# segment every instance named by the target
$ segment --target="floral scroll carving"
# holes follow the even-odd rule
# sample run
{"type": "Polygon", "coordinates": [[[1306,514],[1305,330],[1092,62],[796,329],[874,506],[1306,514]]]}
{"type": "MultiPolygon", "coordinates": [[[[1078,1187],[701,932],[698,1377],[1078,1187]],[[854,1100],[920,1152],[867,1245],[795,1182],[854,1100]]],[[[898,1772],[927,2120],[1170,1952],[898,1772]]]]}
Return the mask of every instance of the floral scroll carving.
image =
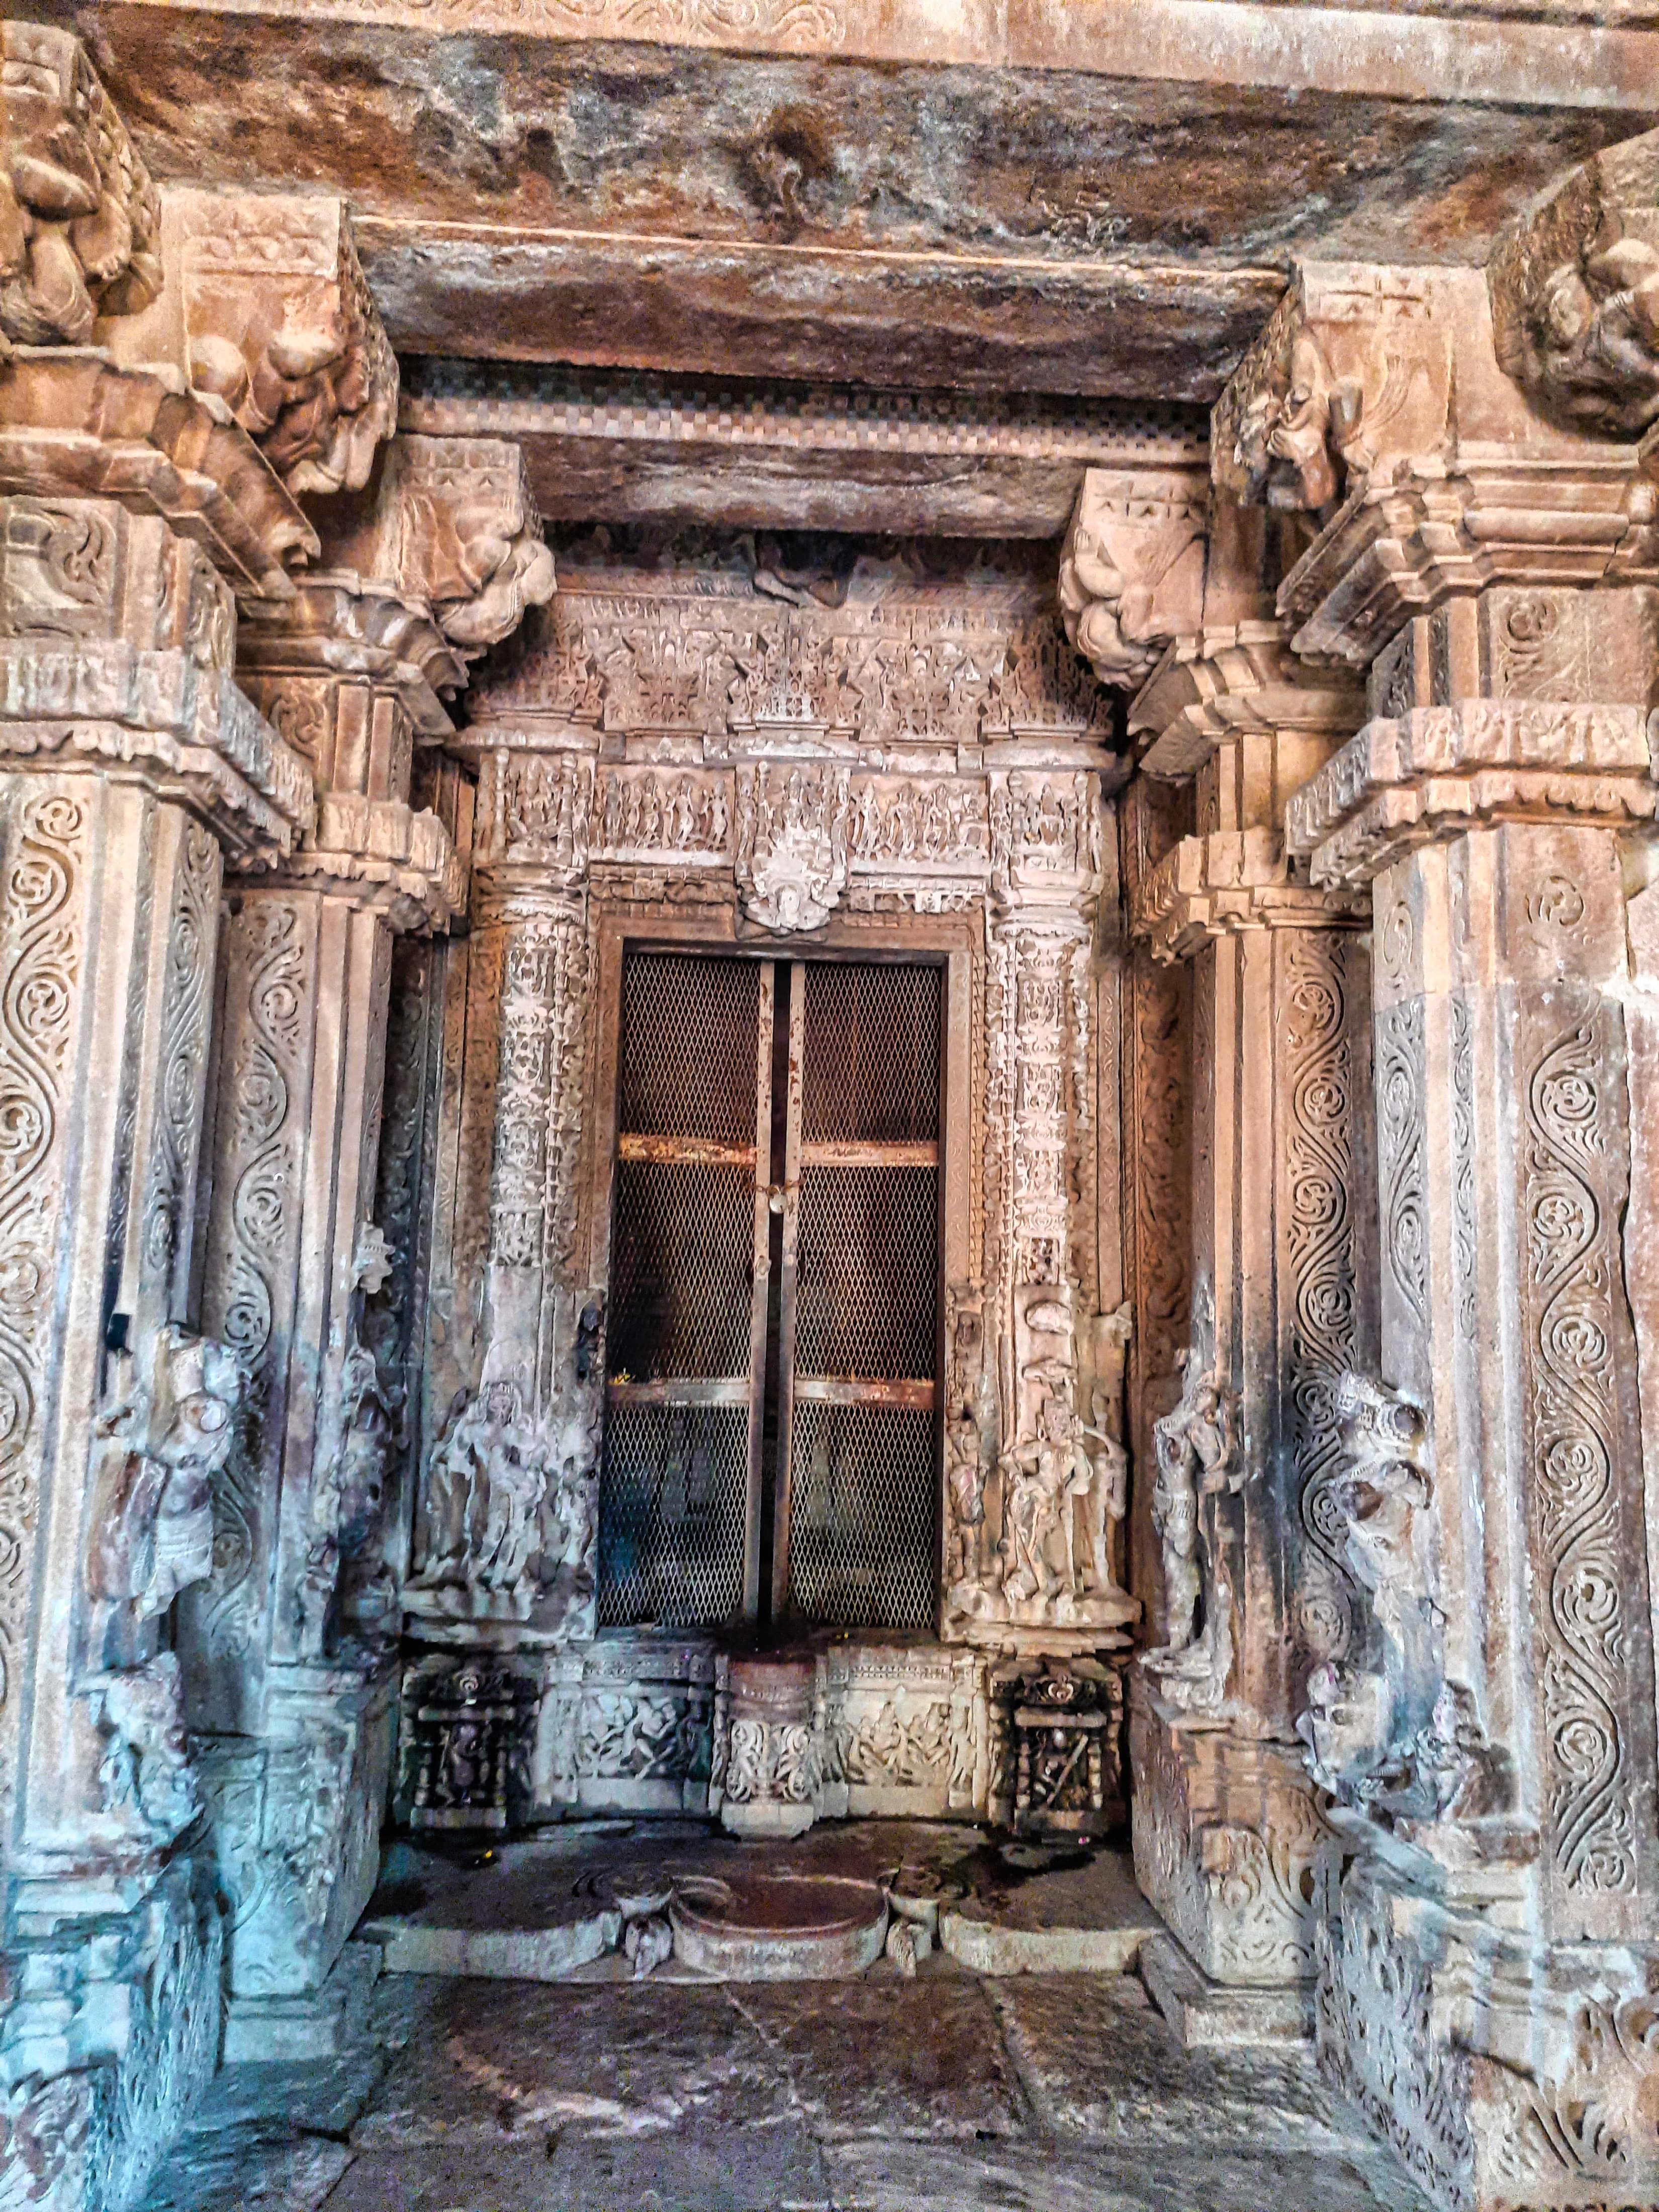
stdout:
{"type": "Polygon", "coordinates": [[[1599,1009],[1560,1033],[1535,1036],[1527,1073],[1524,1167],[1527,1235],[1525,1282],[1530,1345],[1532,1516],[1545,1595],[1543,1692],[1547,1796],[1556,1868],[1569,1893],[1591,1898],[1629,1893],[1636,1887],[1636,1850],[1621,1706],[1625,1636],[1617,1480],[1620,1456],[1613,1393],[1614,1283],[1620,1263],[1608,1209],[1605,1093],[1613,1061],[1607,1013],[1599,1009]]]}

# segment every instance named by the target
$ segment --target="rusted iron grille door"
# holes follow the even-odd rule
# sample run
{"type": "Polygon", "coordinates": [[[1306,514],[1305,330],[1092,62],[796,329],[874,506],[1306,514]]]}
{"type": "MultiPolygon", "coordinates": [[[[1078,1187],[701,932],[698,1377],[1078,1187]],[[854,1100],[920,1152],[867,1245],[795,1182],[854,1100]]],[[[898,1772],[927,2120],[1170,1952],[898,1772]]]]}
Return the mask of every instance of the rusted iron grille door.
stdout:
{"type": "Polygon", "coordinates": [[[732,1620],[927,1628],[933,1623],[938,1580],[936,1394],[942,969],[872,963],[775,962],[630,951],[623,965],[605,1444],[600,1501],[600,1620],[605,1623],[710,1627],[732,1620]]]}
{"type": "Polygon", "coordinates": [[[629,952],[623,975],[605,1433],[600,1494],[599,1619],[605,1625],[712,1626],[758,1610],[764,1359],[767,1330],[775,964],[749,959],[629,952]]]}
{"type": "Polygon", "coordinates": [[[939,1584],[935,1477],[939,1259],[941,969],[885,963],[794,963],[791,989],[791,1042],[779,1322],[779,1460],[772,1580],[778,1614],[810,1622],[921,1629],[933,1626],[939,1584]]]}

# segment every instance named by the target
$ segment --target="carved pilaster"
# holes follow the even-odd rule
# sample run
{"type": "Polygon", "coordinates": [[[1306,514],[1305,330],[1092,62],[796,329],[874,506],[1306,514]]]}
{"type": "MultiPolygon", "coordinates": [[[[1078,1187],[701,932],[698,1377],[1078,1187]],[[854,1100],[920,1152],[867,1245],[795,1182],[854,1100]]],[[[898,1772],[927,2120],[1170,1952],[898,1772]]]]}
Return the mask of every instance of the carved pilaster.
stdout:
{"type": "MultiPolygon", "coordinates": [[[[207,1573],[213,1544],[210,1497],[242,1394],[234,1358],[191,1327],[198,1183],[224,857],[268,866],[293,848],[311,815],[305,767],[234,686],[232,592],[200,545],[173,532],[141,478],[125,501],[68,496],[55,465],[40,495],[0,497],[0,1087],[11,1138],[0,1186],[7,1286],[0,1299],[0,1511],[9,1565],[0,1614],[0,1800],[3,1804],[9,2007],[0,2025],[0,2073],[22,2101],[52,2101],[65,2130],[46,2168],[54,2202],[74,2207],[131,2193],[213,2066],[218,2039],[221,1936],[208,1869],[189,1839],[204,1801],[182,1726],[179,1667],[161,1626],[176,1595],[207,1573]]],[[[281,573],[257,526],[261,460],[233,431],[192,489],[198,513],[224,516],[281,573]]],[[[23,2179],[16,2135],[0,2153],[0,2191],[23,2179]]],[[[227,534],[207,529],[209,549],[236,567],[227,534]]],[[[76,434],[100,467],[112,459],[83,424],[76,434]]]]}
{"type": "Polygon", "coordinates": [[[1310,1675],[1303,1733],[1353,1863],[1325,1870],[1318,2028],[1325,2062],[1432,2185],[1458,2205],[1540,2204],[1651,2191],[1654,2166],[1635,2116],[1652,2091],[1651,2064],[1623,2036],[1630,2006],[1646,2004],[1656,1964],[1638,1936],[1655,1885],[1652,1674],[1638,1349],[1627,1260],[1646,1237],[1627,1205],[1642,1158],[1630,1115],[1642,1029],[1632,1002],[1623,836],[1652,815],[1646,709],[1654,668],[1651,592],[1500,584],[1408,622],[1371,672],[1372,720],[1291,803],[1286,835],[1317,882],[1371,888],[1383,1385],[1348,1379],[1329,1525],[1358,1592],[1350,1644],[1310,1675]],[[1571,2118],[1592,2104],[1603,2118],[1592,2142],[1571,2118]]]}
{"type": "MultiPolygon", "coordinates": [[[[952,1440],[957,1512],[983,1515],[974,1546],[960,1556],[969,1572],[946,1595],[949,1631],[1009,1650],[1064,1650],[1119,1645],[1139,1608],[1116,1582],[1117,1525],[1125,1513],[1125,1460],[1121,1434],[1121,1338],[1099,1312],[1094,1220],[1079,1221],[1074,1164],[1093,1152],[1096,1102],[1092,921],[1103,869],[1101,800],[1093,775],[1008,770],[990,776],[990,870],[994,904],[987,962],[987,1304],[995,1435],[975,1419],[952,1440]]],[[[953,1376],[952,1402],[972,1407],[971,1377],[953,1376]]]]}
{"type": "Polygon", "coordinates": [[[1143,775],[1192,779],[1191,833],[1144,854],[1132,873],[1128,919],[1144,960],[1190,963],[1195,1044],[1191,1107],[1193,1313],[1174,1405],[1151,1422],[1152,1522],[1161,1554],[1163,1638],[1144,1656],[1133,1703],[1137,1862],[1142,1882],[1191,1954],[1162,1978],[1183,1988],[1177,2016],[1187,2036],[1305,2033],[1314,1958],[1306,1881],[1322,1826],[1295,1749],[1296,1686],[1310,1664],[1307,1637],[1334,1633],[1325,1613],[1341,1596],[1326,1573],[1317,1532],[1321,1482],[1330,1455],[1335,1378],[1368,1337],[1365,1079],[1366,969],[1352,939],[1363,902],[1313,885],[1285,851],[1278,818],[1286,796],[1361,715],[1358,689],[1338,679],[1304,679],[1268,612],[1277,549],[1270,534],[1224,499],[1217,503],[1202,604],[1190,633],[1175,639],[1129,709],[1131,732],[1147,738],[1143,775]]]}

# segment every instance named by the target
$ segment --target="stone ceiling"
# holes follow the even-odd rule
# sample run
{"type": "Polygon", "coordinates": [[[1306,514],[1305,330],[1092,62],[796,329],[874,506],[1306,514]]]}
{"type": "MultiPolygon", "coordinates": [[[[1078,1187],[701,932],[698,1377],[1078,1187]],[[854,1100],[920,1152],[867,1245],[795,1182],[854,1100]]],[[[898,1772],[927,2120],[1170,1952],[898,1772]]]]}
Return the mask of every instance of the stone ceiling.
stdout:
{"type": "Polygon", "coordinates": [[[250,185],[315,182],[348,195],[372,284],[400,352],[872,387],[1209,403],[1271,307],[1292,255],[1480,261],[1498,222],[1555,174],[1598,146],[1659,124],[1659,9],[1622,0],[1453,0],[1440,8],[1218,4],[1204,0],[255,0],[211,9],[167,0],[32,0],[31,12],[79,30],[158,178],[250,185]]]}

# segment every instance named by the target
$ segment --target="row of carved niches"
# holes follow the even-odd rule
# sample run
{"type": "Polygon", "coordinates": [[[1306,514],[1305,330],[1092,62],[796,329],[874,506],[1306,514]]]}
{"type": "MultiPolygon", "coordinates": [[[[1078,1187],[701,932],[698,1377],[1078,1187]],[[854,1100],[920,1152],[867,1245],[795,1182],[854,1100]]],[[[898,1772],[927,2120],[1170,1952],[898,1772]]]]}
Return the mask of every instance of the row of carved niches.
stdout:
{"type": "Polygon", "coordinates": [[[817,1818],[981,1818],[1029,1832],[1097,1836],[1120,1829],[1125,1816],[1122,1661],[1001,1659],[918,1638],[822,1637],[805,1654],[805,1693],[781,1767],[780,1748],[726,1687],[731,1662],[713,1638],[607,1632],[583,1649],[459,1651],[409,1645],[394,1815],[412,1831],[500,1831],[578,1814],[703,1814],[722,1801],[752,1807],[775,1796],[800,1807],[795,1827],[817,1818]]]}
{"type": "Polygon", "coordinates": [[[787,538],[687,529],[674,533],[563,528],[549,532],[561,577],[557,598],[477,672],[472,696],[477,743],[488,744],[491,721],[553,732],[591,732],[657,764],[815,750],[901,768],[979,764],[982,748],[1015,745],[1035,762],[1043,747],[1060,747],[1066,762],[1115,743],[1115,705],[1066,641],[1054,603],[1052,550],[1039,544],[878,543],[799,532],[787,538]]]}

